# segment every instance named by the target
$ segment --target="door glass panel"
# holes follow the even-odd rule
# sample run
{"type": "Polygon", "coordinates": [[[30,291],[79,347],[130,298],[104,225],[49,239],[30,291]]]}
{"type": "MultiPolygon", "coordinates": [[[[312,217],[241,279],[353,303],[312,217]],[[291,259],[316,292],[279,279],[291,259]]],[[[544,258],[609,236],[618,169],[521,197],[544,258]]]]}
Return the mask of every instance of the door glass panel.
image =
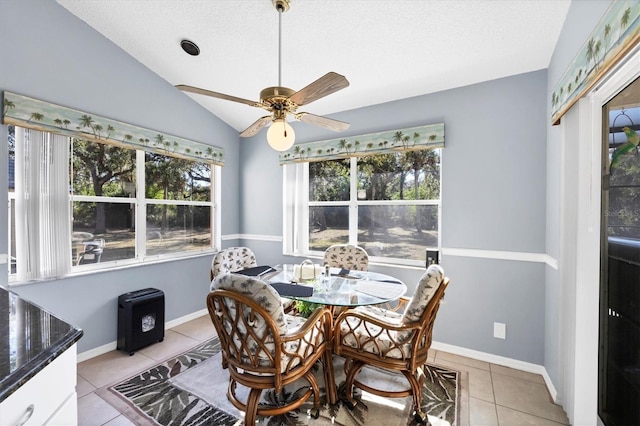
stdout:
{"type": "Polygon", "coordinates": [[[605,425],[623,425],[640,424],[640,323],[640,155],[638,139],[640,132],[640,79],[636,79],[603,107],[603,161],[600,304],[598,397],[598,413],[605,425]]]}

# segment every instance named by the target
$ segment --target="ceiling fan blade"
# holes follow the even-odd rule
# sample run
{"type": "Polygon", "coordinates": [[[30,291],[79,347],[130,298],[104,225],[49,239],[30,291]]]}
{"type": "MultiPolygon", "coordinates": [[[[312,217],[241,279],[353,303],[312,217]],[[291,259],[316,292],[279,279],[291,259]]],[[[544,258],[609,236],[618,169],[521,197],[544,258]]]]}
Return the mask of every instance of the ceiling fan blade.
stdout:
{"type": "Polygon", "coordinates": [[[305,105],[349,86],[348,80],[343,76],[334,72],[329,72],[320,78],[305,87],[291,96],[289,100],[299,106],[305,105]]]}
{"type": "Polygon", "coordinates": [[[258,102],[245,99],[212,91],[192,86],[179,84],[179,85],[174,86],[182,91],[204,95],[225,100],[241,103],[257,107],[261,107],[261,104],[258,102]]]}
{"type": "Polygon", "coordinates": [[[350,124],[348,123],[333,119],[304,112],[302,112],[295,115],[297,119],[303,122],[335,131],[343,131],[349,128],[350,124]]]}
{"type": "Polygon", "coordinates": [[[251,137],[258,133],[268,122],[272,120],[272,116],[268,115],[260,118],[242,132],[240,133],[240,137],[251,137]]]}

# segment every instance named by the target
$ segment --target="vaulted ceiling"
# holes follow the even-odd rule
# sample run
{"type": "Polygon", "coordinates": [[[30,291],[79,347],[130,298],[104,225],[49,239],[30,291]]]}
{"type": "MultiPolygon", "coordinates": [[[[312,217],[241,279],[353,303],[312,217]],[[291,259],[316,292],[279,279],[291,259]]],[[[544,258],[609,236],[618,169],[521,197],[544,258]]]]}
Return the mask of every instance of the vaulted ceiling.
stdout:
{"type": "MultiPolygon", "coordinates": [[[[290,10],[281,15],[281,35],[282,45],[281,74],[282,86],[298,90],[330,71],[344,75],[350,81],[350,86],[305,106],[304,110],[319,116],[547,68],[570,5],[570,0],[293,0],[290,10]]],[[[187,84],[258,102],[260,91],[265,87],[278,85],[278,41],[279,15],[270,0],[57,0],[60,4],[171,84],[187,84]],[[190,56],[181,49],[180,43],[184,38],[195,42],[200,48],[199,56],[190,56]]],[[[263,110],[238,103],[185,93],[240,132],[264,114],[263,110]]]]}

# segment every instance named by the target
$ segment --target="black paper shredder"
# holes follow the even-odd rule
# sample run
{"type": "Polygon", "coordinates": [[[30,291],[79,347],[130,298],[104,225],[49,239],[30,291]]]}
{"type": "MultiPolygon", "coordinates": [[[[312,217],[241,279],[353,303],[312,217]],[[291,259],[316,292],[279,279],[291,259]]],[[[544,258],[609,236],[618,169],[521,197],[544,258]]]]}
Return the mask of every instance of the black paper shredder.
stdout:
{"type": "Polygon", "coordinates": [[[136,350],[156,342],[161,342],[164,338],[165,316],[165,307],[164,294],[160,289],[148,288],[123,294],[118,297],[118,332],[117,349],[122,350],[132,355],[136,350]]]}

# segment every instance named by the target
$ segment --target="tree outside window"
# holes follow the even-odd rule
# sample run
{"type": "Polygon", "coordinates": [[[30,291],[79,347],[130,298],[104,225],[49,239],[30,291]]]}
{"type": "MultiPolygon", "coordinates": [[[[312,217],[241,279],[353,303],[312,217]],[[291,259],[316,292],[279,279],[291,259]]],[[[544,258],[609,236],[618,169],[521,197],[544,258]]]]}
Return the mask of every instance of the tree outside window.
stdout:
{"type": "MultiPolygon", "coordinates": [[[[440,150],[427,150],[396,152],[357,158],[323,161],[309,163],[309,251],[323,251],[332,244],[349,242],[364,247],[371,256],[375,257],[417,260],[424,260],[425,248],[438,247],[440,192],[440,150]]],[[[401,141],[407,137],[400,135],[401,141]]]]}
{"type": "MultiPolygon", "coordinates": [[[[79,139],[72,138],[70,160],[68,170],[70,180],[69,199],[72,207],[70,220],[72,224],[70,262],[73,267],[94,268],[109,267],[100,265],[110,262],[141,262],[150,257],[173,257],[213,249],[213,224],[212,165],[204,163],[79,139]]],[[[9,201],[11,209],[9,219],[10,252],[12,260],[9,273],[16,274],[15,249],[15,218],[17,214],[13,184],[13,177],[23,166],[15,163],[15,133],[13,126],[9,126],[9,201]]]]}

